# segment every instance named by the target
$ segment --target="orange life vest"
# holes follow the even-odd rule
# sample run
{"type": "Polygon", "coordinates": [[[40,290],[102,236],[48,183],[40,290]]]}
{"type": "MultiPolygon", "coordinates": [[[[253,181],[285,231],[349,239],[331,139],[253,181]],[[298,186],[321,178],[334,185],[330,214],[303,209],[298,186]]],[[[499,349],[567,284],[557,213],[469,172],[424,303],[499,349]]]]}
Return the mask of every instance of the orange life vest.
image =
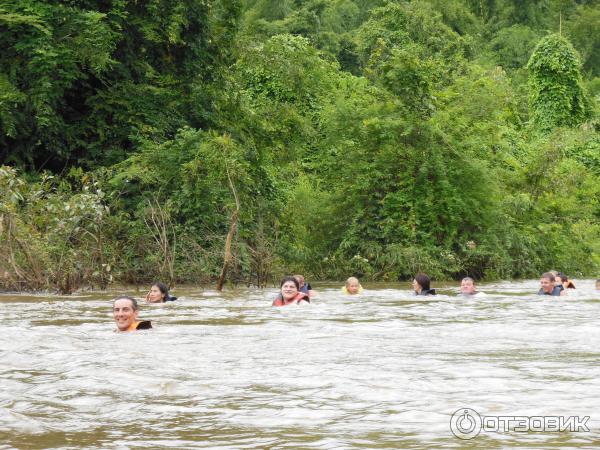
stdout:
{"type": "Polygon", "coordinates": [[[292,304],[298,304],[302,301],[306,301],[306,302],[310,303],[310,300],[309,295],[303,292],[298,292],[295,297],[287,301],[284,300],[281,294],[279,294],[272,304],[274,306],[284,306],[292,304]]]}
{"type": "Polygon", "coordinates": [[[126,331],[128,332],[133,331],[145,329],[150,329],[152,328],[151,321],[141,321],[137,322],[134,322],[130,325],[126,331]]]}

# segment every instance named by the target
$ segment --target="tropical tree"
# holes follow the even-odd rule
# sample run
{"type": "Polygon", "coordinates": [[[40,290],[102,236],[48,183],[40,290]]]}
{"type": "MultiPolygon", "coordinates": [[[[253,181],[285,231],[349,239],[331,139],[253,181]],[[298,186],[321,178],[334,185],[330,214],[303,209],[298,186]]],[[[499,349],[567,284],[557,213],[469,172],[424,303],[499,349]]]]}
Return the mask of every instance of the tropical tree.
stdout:
{"type": "Polygon", "coordinates": [[[567,39],[559,35],[554,34],[541,39],[528,62],[530,95],[529,101],[531,123],[541,130],[547,131],[560,126],[573,126],[579,124],[589,117],[590,112],[588,103],[582,85],[580,69],[581,65],[576,51],[567,39]]]}

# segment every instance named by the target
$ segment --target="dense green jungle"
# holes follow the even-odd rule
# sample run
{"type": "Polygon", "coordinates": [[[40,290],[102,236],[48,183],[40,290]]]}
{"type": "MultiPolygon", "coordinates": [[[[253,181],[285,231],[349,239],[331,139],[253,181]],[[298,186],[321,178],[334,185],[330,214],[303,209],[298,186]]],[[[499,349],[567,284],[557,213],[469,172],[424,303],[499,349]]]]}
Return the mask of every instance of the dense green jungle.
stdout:
{"type": "Polygon", "coordinates": [[[470,276],[483,280],[534,277],[551,268],[575,277],[600,274],[600,0],[529,0],[2,0],[0,7],[0,252],[0,288],[7,290],[46,290],[68,293],[81,288],[105,288],[112,283],[145,283],[155,279],[170,283],[271,285],[283,274],[302,273],[310,280],[338,280],[353,275],[365,280],[406,280],[421,270],[440,280],[470,276]]]}

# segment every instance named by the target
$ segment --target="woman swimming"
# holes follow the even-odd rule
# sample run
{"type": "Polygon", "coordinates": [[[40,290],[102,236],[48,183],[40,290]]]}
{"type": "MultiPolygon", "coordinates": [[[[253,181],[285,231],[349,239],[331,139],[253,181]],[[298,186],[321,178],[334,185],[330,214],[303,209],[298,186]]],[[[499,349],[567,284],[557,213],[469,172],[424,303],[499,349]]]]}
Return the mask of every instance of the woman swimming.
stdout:
{"type": "Polygon", "coordinates": [[[412,284],[416,295],[424,295],[422,296],[431,295],[436,295],[435,289],[430,289],[430,279],[427,275],[423,273],[418,273],[415,277],[412,284]]]}
{"type": "Polygon", "coordinates": [[[178,298],[170,295],[169,292],[168,287],[164,284],[160,282],[156,282],[152,284],[152,285],[150,290],[145,298],[146,302],[155,303],[161,303],[170,301],[174,301],[178,298]]]}
{"type": "Polygon", "coordinates": [[[274,306],[284,306],[292,304],[298,304],[302,302],[310,303],[309,295],[299,290],[299,284],[297,279],[291,276],[285,276],[280,283],[280,292],[272,304],[274,306]]]}

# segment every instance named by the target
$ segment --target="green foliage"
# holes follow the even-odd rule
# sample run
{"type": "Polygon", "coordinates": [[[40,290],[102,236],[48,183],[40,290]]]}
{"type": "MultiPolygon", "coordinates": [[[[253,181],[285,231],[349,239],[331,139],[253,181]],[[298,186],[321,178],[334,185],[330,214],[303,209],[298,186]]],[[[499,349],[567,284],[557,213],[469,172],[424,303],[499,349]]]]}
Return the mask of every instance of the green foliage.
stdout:
{"type": "Polygon", "coordinates": [[[268,40],[265,44],[250,49],[238,62],[241,72],[238,76],[249,92],[251,97],[259,101],[264,99],[282,103],[292,103],[302,108],[303,112],[308,112],[316,106],[317,97],[323,95],[331,89],[332,82],[327,73],[337,71],[336,65],[320,58],[318,53],[309,43],[307,39],[288,35],[279,35],[268,40]]]}
{"type": "Polygon", "coordinates": [[[579,124],[589,117],[589,112],[587,102],[581,83],[580,64],[577,53],[567,40],[557,35],[550,35],[541,40],[534,51],[528,63],[530,91],[530,116],[534,125],[543,131],[547,131],[560,126],[573,126],[579,124]]]}
{"type": "Polygon", "coordinates": [[[74,112],[66,99],[67,93],[88,76],[98,76],[113,63],[111,54],[115,47],[115,34],[106,23],[106,15],[95,11],[87,11],[64,5],[50,5],[43,2],[28,0],[29,1],[5,2],[0,10],[0,20],[3,24],[0,34],[0,45],[4,50],[0,59],[0,78],[5,86],[9,86],[6,100],[14,102],[9,114],[3,107],[3,123],[8,124],[0,138],[0,146],[6,149],[5,158],[9,160],[32,163],[38,156],[39,147],[45,147],[46,151],[42,158],[68,152],[65,145],[69,131],[69,124],[66,116],[74,112]]]}
{"type": "MultiPolygon", "coordinates": [[[[461,62],[461,58],[469,52],[469,43],[467,38],[461,36],[444,24],[442,16],[429,3],[421,1],[408,4],[395,3],[391,2],[385,6],[373,10],[369,19],[361,27],[358,31],[359,47],[365,62],[372,58],[375,51],[380,53],[382,48],[389,50],[394,47],[401,47],[413,43],[422,46],[421,54],[422,58],[433,58],[441,62],[457,64],[461,62]]],[[[457,68],[453,67],[444,70],[452,70],[457,68]]]]}
{"type": "Polygon", "coordinates": [[[253,40],[263,41],[278,34],[290,34],[305,37],[317,48],[338,61],[342,68],[353,73],[359,73],[361,69],[355,49],[356,45],[353,39],[352,32],[366,20],[371,9],[382,5],[384,0],[336,0],[332,1],[314,0],[293,3],[278,1],[274,2],[265,0],[255,2],[247,1],[243,22],[244,34],[253,40]]]}
{"type": "Polygon", "coordinates": [[[15,135],[16,131],[16,115],[18,110],[18,106],[25,101],[26,96],[13,85],[4,74],[0,73],[0,129],[4,135],[11,137],[15,135]]]}
{"type": "Polygon", "coordinates": [[[105,243],[104,220],[108,213],[104,200],[104,193],[98,189],[97,184],[79,172],[73,172],[71,177],[81,180],[76,191],[65,181],[58,181],[51,176],[44,176],[39,183],[26,184],[14,170],[3,165],[0,169],[0,184],[3,194],[0,200],[0,247],[7,257],[0,265],[1,275],[0,286],[11,289],[52,289],[64,293],[70,293],[81,286],[92,285],[104,287],[112,280],[111,265],[108,261],[109,246],[105,243]]]}
{"type": "Polygon", "coordinates": [[[124,230],[122,239],[128,249],[125,266],[135,267],[135,271],[127,275],[131,281],[149,281],[149,274],[159,275],[156,265],[148,256],[156,246],[145,222],[148,194],[153,194],[158,202],[166,208],[172,221],[177,224],[176,231],[179,250],[175,262],[175,278],[200,281],[217,275],[222,255],[224,237],[228,230],[231,215],[238,201],[240,206],[237,239],[234,249],[236,266],[233,271],[235,277],[249,279],[256,275],[243,270],[259,263],[256,258],[271,257],[259,252],[257,248],[265,242],[257,237],[265,223],[270,223],[270,209],[274,207],[272,179],[257,162],[257,153],[243,146],[231,136],[185,128],[175,138],[162,144],[146,142],[141,152],[119,165],[110,176],[109,186],[119,194],[114,198],[113,209],[129,212],[120,219],[135,225],[135,234],[124,230]]]}
{"type": "Polygon", "coordinates": [[[589,3],[589,5],[583,3],[569,19],[565,26],[566,33],[573,44],[577,49],[581,56],[583,71],[593,76],[600,76],[600,36],[597,31],[600,27],[600,10],[598,1],[589,3]]]}
{"type": "Polygon", "coordinates": [[[282,214],[280,221],[280,225],[282,233],[278,247],[281,255],[280,264],[288,273],[304,272],[315,273],[318,269],[314,265],[331,251],[331,242],[335,242],[340,228],[333,226],[330,221],[331,216],[335,213],[335,209],[330,192],[324,187],[316,185],[315,181],[305,175],[299,175],[293,182],[288,192],[288,196],[285,200],[285,211],[295,211],[291,214],[282,214]]]}
{"type": "Polygon", "coordinates": [[[403,100],[409,110],[421,115],[426,115],[434,109],[433,88],[448,84],[454,75],[464,67],[464,58],[470,51],[469,38],[461,36],[444,24],[442,16],[427,2],[417,2],[406,4],[392,2],[383,7],[372,10],[371,18],[362,25],[357,34],[358,49],[363,62],[365,75],[376,84],[386,88],[403,100]]]}
{"type": "MultiPolygon", "coordinates": [[[[446,262],[446,273],[456,271],[459,263],[448,256],[466,240],[480,235],[495,219],[494,211],[497,188],[492,179],[484,176],[487,169],[470,149],[461,145],[460,138],[453,142],[451,137],[426,124],[416,126],[404,117],[402,108],[394,107],[388,93],[371,89],[363,83],[349,79],[347,90],[325,114],[326,122],[325,134],[329,137],[329,157],[321,162],[322,178],[327,179],[333,193],[331,200],[337,213],[332,215],[329,228],[343,230],[333,260],[345,259],[351,262],[356,254],[369,261],[371,275],[388,278],[407,275],[403,266],[418,247],[422,253],[423,268],[444,272],[431,261],[446,262]],[[408,253],[397,250],[406,247],[413,249],[408,253]],[[439,256],[435,257],[427,256],[430,251],[439,256]]],[[[370,273],[363,266],[364,274],[370,273]]]]}
{"type": "Polygon", "coordinates": [[[522,67],[526,67],[527,63],[536,44],[539,40],[541,36],[529,27],[524,25],[514,25],[507,28],[502,28],[490,42],[490,46],[497,63],[506,69],[517,69],[522,67]]]}
{"type": "Polygon", "coordinates": [[[232,87],[240,92],[238,103],[226,120],[239,130],[238,137],[247,147],[256,149],[263,165],[273,162],[277,165],[290,166],[290,171],[295,171],[293,161],[308,159],[318,145],[320,112],[336,86],[338,74],[338,65],[322,58],[319,52],[311,46],[305,38],[287,35],[280,35],[270,39],[263,44],[250,49],[239,59],[235,69],[232,87]]]}
{"type": "Polygon", "coordinates": [[[469,8],[468,3],[458,0],[432,0],[428,2],[431,3],[434,9],[439,12],[442,16],[444,24],[451,28],[455,32],[462,36],[465,35],[476,35],[482,31],[482,25],[481,21],[469,8]]]}
{"type": "Polygon", "coordinates": [[[486,161],[500,169],[511,169],[516,131],[521,128],[521,120],[518,109],[518,101],[513,92],[507,74],[499,68],[488,70],[473,65],[464,76],[458,77],[452,85],[437,93],[439,108],[432,117],[433,123],[445,133],[449,141],[464,153],[475,159],[486,161]]]}
{"type": "Polygon", "coordinates": [[[42,166],[60,170],[67,163],[83,163],[90,165],[124,159],[124,152],[132,148],[136,135],[159,139],[171,135],[189,119],[189,103],[180,101],[193,81],[209,75],[206,31],[208,20],[205,4],[190,0],[171,2],[155,0],[146,3],[117,1],[108,6],[99,1],[75,1],[60,3],[37,0],[5,1],[0,10],[0,46],[4,49],[0,58],[0,82],[9,88],[2,96],[0,111],[3,127],[0,143],[5,161],[12,161],[36,169],[42,166]],[[13,104],[5,107],[6,100],[13,104]]]}
{"type": "Polygon", "coordinates": [[[530,277],[554,267],[573,275],[592,274],[600,268],[600,151],[596,97],[585,97],[583,83],[597,95],[597,1],[432,0],[404,1],[372,0],[224,0],[70,1],[6,0],[0,9],[0,158],[27,172],[4,167],[0,170],[0,248],[8,257],[0,262],[0,286],[12,289],[52,289],[67,292],[85,285],[105,286],[113,280],[132,284],[152,281],[209,283],[221,274],[226,237],[235,218],[229,281],[260,285],[292,271],[316,279],[358,277],[383,280],[409,279],[419,270],[439,278],[495,278],[530,277]],[[566,38],[546,33],[560,30],[582,55],[583,73],[575,50],[566,38]]]}

